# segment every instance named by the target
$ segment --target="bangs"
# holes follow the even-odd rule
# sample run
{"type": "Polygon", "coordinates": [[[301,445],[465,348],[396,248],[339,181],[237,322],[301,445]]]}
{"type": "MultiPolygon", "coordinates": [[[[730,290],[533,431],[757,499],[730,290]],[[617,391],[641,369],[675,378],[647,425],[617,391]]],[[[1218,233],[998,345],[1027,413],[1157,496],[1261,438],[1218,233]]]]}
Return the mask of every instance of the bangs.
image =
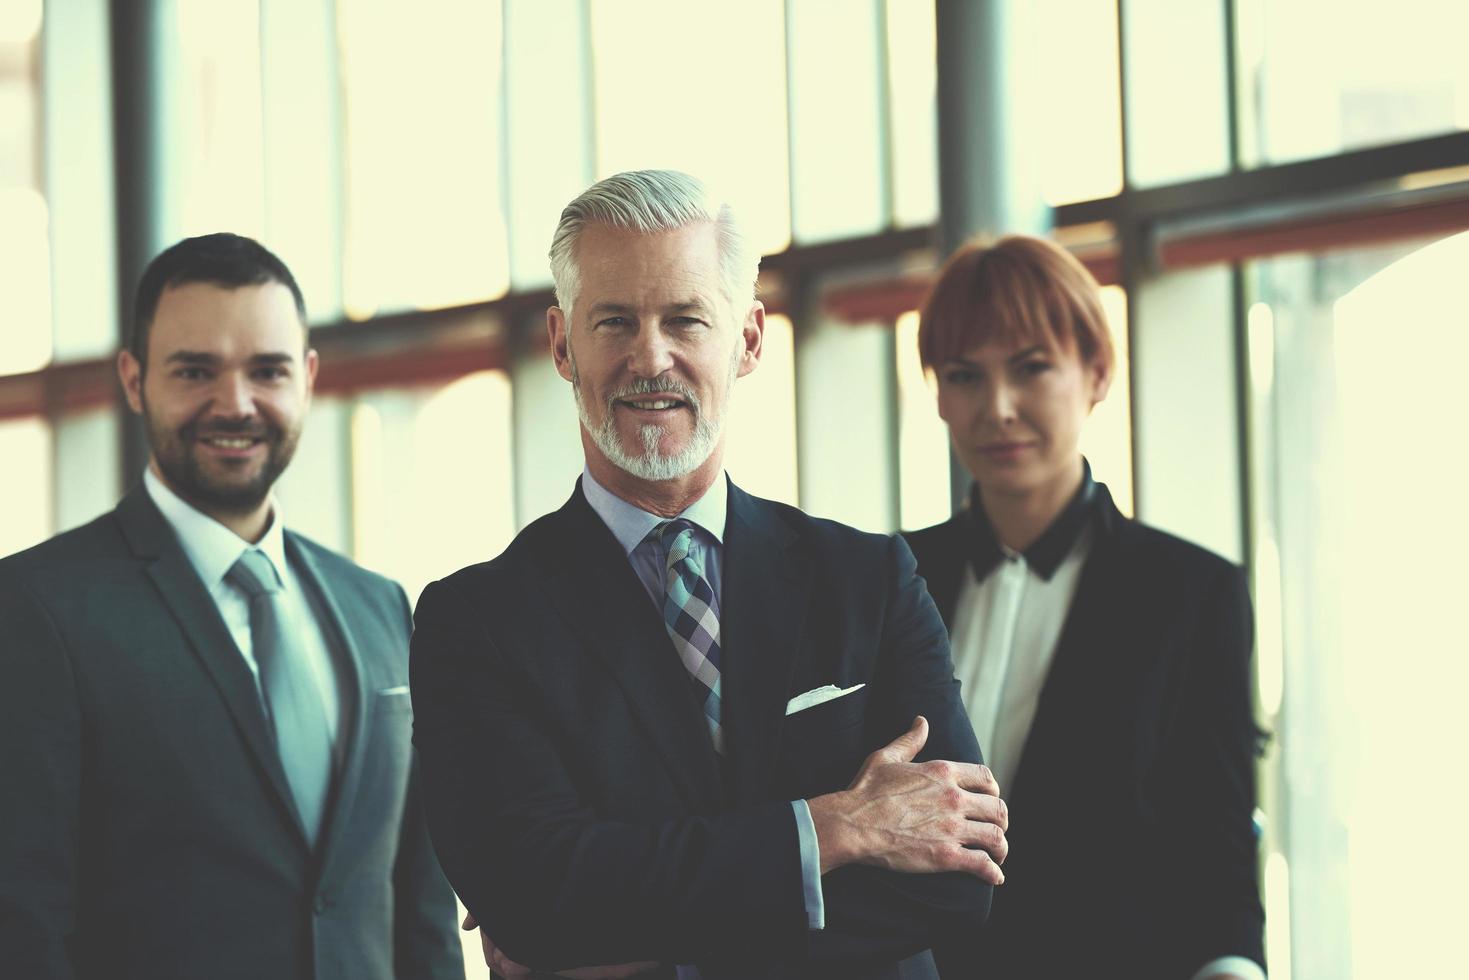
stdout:
{"type": "Polygon", "coordinates": [[[1077,352],[1087,364],[1101,356],[1110,370],[1113,354],[1095,279],[1069,252],[1046,240],[1011,235],[992,244],[974,243],[962,247],[944,266],[921,312],[918,338],[920,358],[926,368],[959,358],[977,347],[993,344],[1011,348],[1039,345],[1077,352]]]}

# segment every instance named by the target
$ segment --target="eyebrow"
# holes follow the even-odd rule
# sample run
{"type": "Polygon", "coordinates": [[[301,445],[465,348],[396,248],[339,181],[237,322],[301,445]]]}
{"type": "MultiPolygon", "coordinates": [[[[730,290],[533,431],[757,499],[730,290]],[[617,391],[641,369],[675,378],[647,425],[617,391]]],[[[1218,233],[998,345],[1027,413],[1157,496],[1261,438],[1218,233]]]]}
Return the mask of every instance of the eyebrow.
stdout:
{"type": "MultiPolygon", "coordinates": [[[[187,350],[181,350],[170,353],[164,362],[203,366],[214,365],[221,362],[221,358],[215,354],[207,352],[187,350]]],[[[285,352],[266,352],[250,356],[249,362],[258,365],[275,365],[292,362],[295,358],[292,354],[285,352]]]]}
{"type": "MultiPolygon", "coordinates": [[[[589,315],[593,317],[611,314],[616,315],[636,315],[638,311],[634,305],[624,303],[603,301],[592,305],[589,309],[589,315]]],[[[712,308],[710,304],[700,299],[691,299],[670,304],[663,308],[664,314],[672,314],[694,312],[707,314],[712,308]]]]}
{"type": "Polygon", "coordinates": [[[1018,363],[1037,353],[1044,354],[1048,353],[1048,348],[1044,345],[1040,344],[1036,344],[1022,350],[1012,355],[1007,359],[1007,363],[1014,364],[1018,363]]]}
{"type": "MultiPolygon", "coordinates": [[[[1042,344],[1036,344],[1017,352],[1006,359],[1008,364],[1016,364],[1037,353],[1044,354],[1048,353],[1048,348],[1042,344]]],[[[943,363],[950,364],[960,364],[972,367],[981,367],[980,363],[961,355],[957,355],[946,359],[943,363]]]]}

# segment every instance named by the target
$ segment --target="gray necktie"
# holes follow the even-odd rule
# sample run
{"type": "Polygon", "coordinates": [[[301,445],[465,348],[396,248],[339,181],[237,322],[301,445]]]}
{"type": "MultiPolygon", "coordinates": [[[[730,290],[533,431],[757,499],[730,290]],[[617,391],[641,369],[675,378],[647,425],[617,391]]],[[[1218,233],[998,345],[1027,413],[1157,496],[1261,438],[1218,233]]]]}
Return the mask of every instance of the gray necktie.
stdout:
{"type": "Polygon", "coordinates": [[[275,734],[280,759],[308,840],[315,843],[331,774],[332,748],[325,711],[320,694],[296,637],[286,631],[279,574],[270,559],[256,548],[245,551],[226,575],[226,580],[244,592],[249,598],[252,649],[258,667],[266,710],[275,734]]]}

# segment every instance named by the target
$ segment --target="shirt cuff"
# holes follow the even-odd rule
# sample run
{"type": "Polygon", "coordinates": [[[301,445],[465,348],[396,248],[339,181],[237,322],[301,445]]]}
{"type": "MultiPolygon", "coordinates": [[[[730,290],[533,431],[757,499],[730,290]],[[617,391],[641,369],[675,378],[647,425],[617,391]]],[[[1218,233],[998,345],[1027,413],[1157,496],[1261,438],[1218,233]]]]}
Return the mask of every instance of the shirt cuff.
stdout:
{"type": "Polygon", "coordinates": [[[1266,974],[1260,965],[1248,958],[1237,956],[1226,956],[1209,961],[1192,976],[1191,980],[1208,980],[1223,975],[1233,974],[1245,980],[1266,980],[1266,974]]]}
{"type": "Polygon", "coordinates": [[[821,882],[819,845],[813,820],[806,799],[792,801],[797,828],[804,898],[809,930],[818,931],[824,929],[824,900],[821,882]]]}

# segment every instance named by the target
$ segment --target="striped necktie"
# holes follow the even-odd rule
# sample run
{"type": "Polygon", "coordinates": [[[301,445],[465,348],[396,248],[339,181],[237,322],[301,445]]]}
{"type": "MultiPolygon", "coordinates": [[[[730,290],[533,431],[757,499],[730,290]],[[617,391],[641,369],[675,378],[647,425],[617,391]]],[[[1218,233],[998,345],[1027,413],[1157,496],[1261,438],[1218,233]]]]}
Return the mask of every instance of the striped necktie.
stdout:
{"type": "Polygon", "coordinates": [[[653,532],[666,555],[665,597],[663,607],[664,621],[678,655],[693,680],[716,752],[723,756],[724,742],[721,720],[720,632],[717,601],[700,562],[690,553],[694,527],[687,519],[663,522],[653,532]]]}

